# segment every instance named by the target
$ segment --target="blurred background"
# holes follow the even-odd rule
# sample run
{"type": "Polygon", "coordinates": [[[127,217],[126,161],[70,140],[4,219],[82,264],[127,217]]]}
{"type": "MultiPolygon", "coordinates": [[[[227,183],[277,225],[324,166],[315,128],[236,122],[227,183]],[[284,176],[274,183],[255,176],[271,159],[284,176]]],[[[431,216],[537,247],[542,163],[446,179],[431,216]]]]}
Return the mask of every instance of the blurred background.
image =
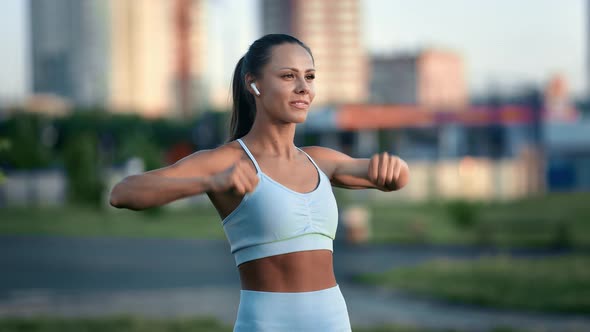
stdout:
{"type": "Polygon", "coordinates": [[[217,215],[204,194],[141,212],[119,211],[107,205],[111,187],[126,176],[169,165],[195,151],[217,147],[227,139],[230,110],[230,80],[236,63],[253,41],[267,33],[292,33],[312,48],[317,71],[316,98],[306,122],[298,127],[295,144],[331,147],[357,158],[385,150],[409,162],[412,183],[399,192],[335,190],[341,217],[335,248],[335,271],[346,299],[355,331],[590,331],[590,23],[590,8],[585,0],[524,0],[520,1],[414,0],[2,0],[0,8],[0,331],[108,330],[121,331],[230,331],[239,301],[239,279],[217,215]]]}

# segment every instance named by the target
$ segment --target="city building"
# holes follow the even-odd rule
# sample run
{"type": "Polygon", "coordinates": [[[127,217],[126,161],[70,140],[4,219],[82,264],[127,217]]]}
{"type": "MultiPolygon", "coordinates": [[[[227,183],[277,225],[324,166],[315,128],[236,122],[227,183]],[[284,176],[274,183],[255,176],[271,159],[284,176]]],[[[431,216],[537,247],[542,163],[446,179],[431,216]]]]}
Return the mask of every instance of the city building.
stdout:
{"type": "Polygon", "coordinates": [[[101,0],[61,0],[47,1],[29,0],[30,13],[32,78],[32,94],[52,94],[65,99],[75,105],[87,107],[104,105],[108,92],[108,59],[105,55],[105,51],[108,47],[108,12],[106,2],[101,0]]]}
{"type": "Polygon", "coordinates": [[[150,0],[110,0],[111,22],[111,69],[109,103],[111,109],[124,112],[137,112],[147,116],[188,116],[198,105],[203,103],[204,96],[193,92],[205,90],[197,88],[201,85],[200,79],[205,69],[207,53],[199,51],[206,48],[206,1],[197,0],[154,1],[150,0]]]}
{"type": "Polygon", "coordinates": [[[104,107],[113,112],[136,113],[151,117],[193,117],[206,110],[226,110],[230,108],[230,85],[234,67],[258,33],[256,24],[252,24],[253,18],[242,14],[249,9],[249,3],[226,0],[136,0],[68,0],[44,1],[30,0],[33,74],[33,94],[44,96],[34,100],[47,100],[51,95],[64,99],[66,105],[88,107],[104,107]]]}
{"type": "Polygon", "coordinates": [[[416,54],[389,56],[374,56],[371,61],[370,102],[378,104],[394,104],[415,105],[433,110],[460,110],[465,108],[468,102],[468,94],[463,60],[460,56],[453,52],[438,50],[425,50],[416,54]]]}
{"type": "MultiPolygon", "coordinates": [[[[556,83],[551,83],[549,88],[558,90],[544,95],[538,92],[516,98],[500,99],[495,104],[471,105],[462,110],[433,111],[416,105],[371,104],[328,107],[310,114],[306,122],[297,130],[296,145],[321,145],[345,152],[352,156],[368,158],[376,151],[386,151],[400,156],[409,163],[412,174],[412,184],[399,194],[409,199],[424,200],[435,198],[498,199],[511,199],[552,192],[589,191],[590,184],[590,120],[580,115],[575,121],[552,117],[543,102],[561,94],[564,88],[556,83]]],[[[381,195],[371,191],[372,197],[381,195]]],[[[388,200],[392,197],[382,196],[388,200]]]]}
{"type": "Polygon", "coordinates": [[[567,82],[565,78],[561,75],[557,74],[552,76],[546,86],[544,93],[544,109],[545,113],[544,115],[546,120],[556,122],[567,122],[576,121],[579,116],[578,111],[572,102],[567,82]]]}
{"type": "Polygon", "coordinates": [[[315,105],[328,105],[348,103],[361,103],[367,101],[368,75],[368,65],[366,53],[362,45],[360,29],[361,25],[360,0],[262,0],[263,34],[284,33],[293,35],[308,45],[313,52],[317,74],[315,83],[316,93],[315,105]]]}

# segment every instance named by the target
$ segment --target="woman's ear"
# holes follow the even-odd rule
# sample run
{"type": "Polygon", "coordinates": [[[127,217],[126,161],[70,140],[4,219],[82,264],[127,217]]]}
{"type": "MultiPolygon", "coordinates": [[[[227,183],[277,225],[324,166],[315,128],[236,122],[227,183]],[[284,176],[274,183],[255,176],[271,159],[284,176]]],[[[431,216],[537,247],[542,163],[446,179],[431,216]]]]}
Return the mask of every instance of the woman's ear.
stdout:
{"type": "Polygon", "coordinates": [[[261,96],[259,95],[261,94],[255,82],[255,77],[249,73],[248,72],[245,76],[245,83],[247,88],[249,92],[257,96],[261,96]]]}
{"type": "Polygon", "coordinates": [[[253,83],[250,83],[250,87],[253,89],[254,93],[258,96],[260,96],[261,93],[260,92],[257,87],[255,82],[251,82],[253,83]]]}

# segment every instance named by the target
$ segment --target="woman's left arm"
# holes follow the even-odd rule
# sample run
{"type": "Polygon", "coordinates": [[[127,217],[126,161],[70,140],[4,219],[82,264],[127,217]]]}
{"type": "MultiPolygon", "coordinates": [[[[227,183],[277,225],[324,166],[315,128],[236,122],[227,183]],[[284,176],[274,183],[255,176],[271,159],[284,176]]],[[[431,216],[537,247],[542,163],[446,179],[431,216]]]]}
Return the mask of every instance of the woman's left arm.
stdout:
{"type": "Polygon", "coordinates": [[[329,177],[333,186],[354,189],[366,189],[371,188],[378,189],[382,191],[393,191],[401,189],[409,182],[409,169],[407,163],[397,156],[391,155],[386,152],[373,155],[370,159],[364,158],[353,158],[343,153],[327,148],[314,146],[302,148],[304,151],[309,154],[329,177]]]}

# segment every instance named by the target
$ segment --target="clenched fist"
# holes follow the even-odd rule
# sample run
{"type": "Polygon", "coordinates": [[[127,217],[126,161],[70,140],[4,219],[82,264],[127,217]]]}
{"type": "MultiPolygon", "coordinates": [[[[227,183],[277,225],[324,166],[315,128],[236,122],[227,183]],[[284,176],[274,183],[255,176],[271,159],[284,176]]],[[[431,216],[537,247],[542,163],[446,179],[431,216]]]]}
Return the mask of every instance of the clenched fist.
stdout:
{"type": "Polygon", "coordinates": [[[368,176],[370,181],[380,189],[384,191],[390,191],[397,190],[404,186],[407,182],[408,166],[401,158],[391,155],[386,152],[373,155],[369,163],[368,176]]]}
{"type": "Polygon", "coordinates": [[[210,191],[215,192],[232,192],[240,196],[253,191],[257,186],[259,179],[253,166],[250,161],[246,159],[242,159],[224,171],[212,176],[210,186],[210,191]]]}

